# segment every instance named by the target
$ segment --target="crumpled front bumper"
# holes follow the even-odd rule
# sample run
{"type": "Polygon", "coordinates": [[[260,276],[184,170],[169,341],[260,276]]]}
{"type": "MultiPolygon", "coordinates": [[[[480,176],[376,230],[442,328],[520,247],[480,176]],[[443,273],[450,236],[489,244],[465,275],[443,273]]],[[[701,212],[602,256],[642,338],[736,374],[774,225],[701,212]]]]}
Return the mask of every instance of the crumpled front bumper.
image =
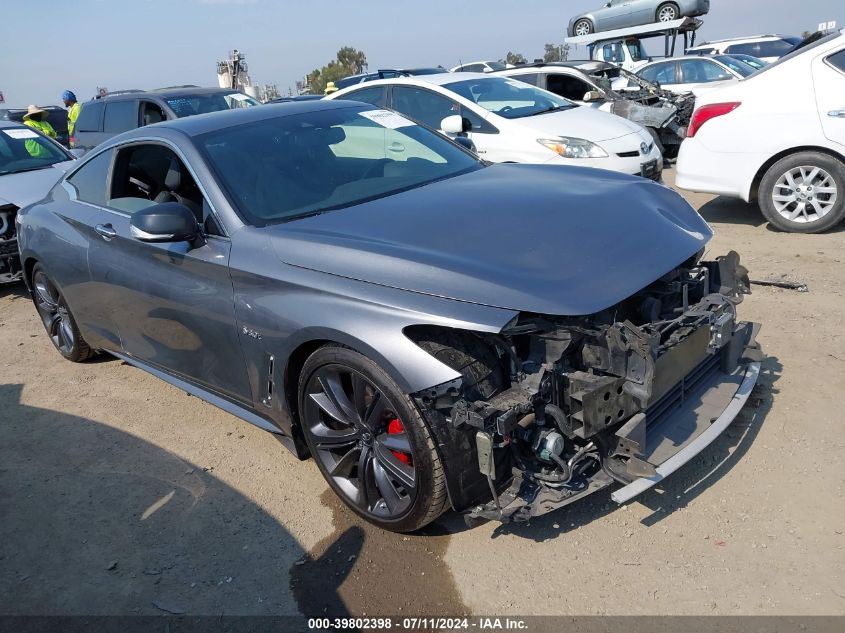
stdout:
{"type": "Polygon", "coordinates": [[[615,433],[628,444],[621,443],[612,450],[607,441],[601,469],[587,479],[556,487],[544,484],[517,470],[509,487],[499,494],[498,499],[470,509],[467,514],[469,519],[491,519],[505,522],[526,520],[555,510],[616,482],[623,483],[622,487],[613,492],[612,499],[618,503],[624,503],[657,484],[693,459],[722,434],[737,416],[749,397],[757,381],[763,356],[755,339],[760,326],[750,323],[740,323],[735,326],[731,342],[718,352],[697,363],[674,384],[669,387],[637,417],[639,422],[634,432],[625,431],[627,424],[615,433]],[[609,453],[619,450],[619,446],[636,446],[637,459],[630,460],[628,471],[612,467],[609,453]]]}

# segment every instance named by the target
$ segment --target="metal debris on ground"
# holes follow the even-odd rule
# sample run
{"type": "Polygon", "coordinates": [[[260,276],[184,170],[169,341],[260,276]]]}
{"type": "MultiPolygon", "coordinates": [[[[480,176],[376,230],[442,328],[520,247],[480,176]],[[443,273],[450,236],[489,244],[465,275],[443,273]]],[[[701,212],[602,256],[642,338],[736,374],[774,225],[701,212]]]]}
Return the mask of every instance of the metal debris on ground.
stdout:
{"type": "Polygon", "coordinates": [[[794,290],[801,292],[809,292],[808,286],[805,284],[797,282],[765,280],[749,280],[752,285],[776,287],[785,289],[794,290]]]}

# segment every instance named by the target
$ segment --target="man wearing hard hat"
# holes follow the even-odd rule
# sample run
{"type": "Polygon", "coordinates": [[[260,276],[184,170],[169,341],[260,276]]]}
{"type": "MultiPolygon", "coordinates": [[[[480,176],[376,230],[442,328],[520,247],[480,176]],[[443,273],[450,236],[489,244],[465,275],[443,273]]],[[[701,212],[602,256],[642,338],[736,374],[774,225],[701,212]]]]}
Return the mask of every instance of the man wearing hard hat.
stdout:
{"type": "Polygon", "coordinates": [[[327,83],[324,91],[324,95],[328,95],[338,91],[340,89],[338,89],[333,81],[331,81],[327,83]]]}
{"type": "MultiPolygon", "coordinates": [[[[23,117],[23,123],[32,128],[53,139],[57,139],[57,133],[47,120],[48,112],[33,104],[29,106],[26,113],[23,117]]],[[[50,157],[49,150],[34,140],[27,140],[24,144],[26,149],[31,156],[36,157],[50,157]]]]}
{"type": "Polygon", "coordinates": [[[68,134],[69,138],[73,137],[74,130],[76,121],[79,115],[81,108],[74,93],[69,90],[65,90],[62,95],[62,99],[65,106],[68,110],[67,119],[68,134]]]}

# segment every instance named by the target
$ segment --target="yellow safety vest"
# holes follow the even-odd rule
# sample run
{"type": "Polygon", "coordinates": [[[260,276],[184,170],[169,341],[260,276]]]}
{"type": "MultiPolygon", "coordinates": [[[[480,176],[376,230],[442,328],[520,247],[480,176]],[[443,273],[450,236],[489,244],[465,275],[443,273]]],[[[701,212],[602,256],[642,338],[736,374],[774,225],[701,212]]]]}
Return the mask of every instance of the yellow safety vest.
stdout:
{"type": "MultiPolygon", "coordinates": [[[[29,139],[25,141],[25,148],[30,155],[35,158],[50,158],[50,151],[35,139],[29,139]]],[[[56,138],[57,134],[52,126],[47,121],[37,121],[30,119],[24,121],[24,124],[43,133],[43,134],[52,138],[56,138]]]]}
{"type": "Polygon", "coordinates": [[[80,104],[77,101],[70,106],[68,110],[67,120],[68,122],[68,133],[69,137],[72,137],[75,126],[76,121],[78,118],[81,108],[80,104]]]}

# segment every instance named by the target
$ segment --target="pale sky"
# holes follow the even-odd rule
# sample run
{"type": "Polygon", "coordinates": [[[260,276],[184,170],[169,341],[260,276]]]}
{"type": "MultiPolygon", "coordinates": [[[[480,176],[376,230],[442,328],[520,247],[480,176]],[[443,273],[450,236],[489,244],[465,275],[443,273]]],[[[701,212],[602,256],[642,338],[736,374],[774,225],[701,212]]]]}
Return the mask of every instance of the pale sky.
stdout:
{"type": "MultiPolygon", "coordinates": [[[[562,43],[568,21],[574,14],[600,6],[604,0],[318,0],[290,2],[282,0],[42,0],[5,6],[0,24],[0,88],[7,102],[0,107],[59,104],[62,90],[71,88],[82,102],[92,97],[98,85],[113,90],[131,88],[148,89],[177,84],[217,85],[215,63],[235,47],[245,52],[254,84],[276,83],[283,93],[309,71],[330,61],[341,46],[348,45],[366,52],[370,69],[442,65],[448,68],[462,62],[502,58],[509,50],[524,54],[529,60],[542,56],[544,43],[562,43]]],[[[699,40],[769,33],[799,35],[825,21],[836,20],[839,27],[845,26],[845,0],[711,0],[711,11],[699,33],[699,40]]],[[[587,55],[581,50],[573,58],[587,55]]]]}

